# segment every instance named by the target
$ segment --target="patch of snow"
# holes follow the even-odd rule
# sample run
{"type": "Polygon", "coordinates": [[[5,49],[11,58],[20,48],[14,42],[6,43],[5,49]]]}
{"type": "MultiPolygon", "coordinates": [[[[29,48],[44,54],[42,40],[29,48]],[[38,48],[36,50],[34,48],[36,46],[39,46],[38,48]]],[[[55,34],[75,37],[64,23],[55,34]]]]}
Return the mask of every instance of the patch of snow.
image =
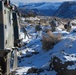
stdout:
{"type": "Polygon", "coordinates": [[[71,66],[68,66],[67,69],[69,70],[75,70],[76,68],[76,64],[75,64],[71,66]]]}
{"type": "Polygon", "coordinates": [[[76,61],[76,57],[73,53],[73,56],[72,54],[68,56],[64,56],[66,62],[67,61],[76,61]]]}
{"type": "Polygon", "coordinates": [[[28,69],[32,67],[20,67],[17,71],[16,75],[26,75],[28,69]]]}

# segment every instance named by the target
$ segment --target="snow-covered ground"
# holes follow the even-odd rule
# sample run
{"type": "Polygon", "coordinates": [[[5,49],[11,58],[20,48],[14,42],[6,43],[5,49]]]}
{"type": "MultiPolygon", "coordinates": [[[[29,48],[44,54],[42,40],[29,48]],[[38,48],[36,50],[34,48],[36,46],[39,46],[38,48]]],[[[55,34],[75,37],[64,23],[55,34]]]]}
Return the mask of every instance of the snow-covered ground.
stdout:
{"type": "MultiPolygon", "coordinates": [[[[18,63],[18,69],[16,71],[16,75],[56,75],[56,72],[54,71],[46,70],[49,69],[49,65],[51,58],[53,55],[57,55],[59,57],[64,61],[62,62],[67,61],[76,61],[76,32],[73,32],[73,31],[75,27],[73,27],[73,29],[70,33],[65,31],[62,31],[62,30],[58,28],[56,32],[54,32],[54,34],[58,34],[58,33],[62,34],[62,40],[55,45],[53,49],[51,49],[48,51],[43,50],[42,47],[41,41],[41,37],[40,35],[37,39],[36,37],[37,33],[35,33],[35,31],[33,27],[28,26],[27,28],[29,32],[27,33],[31,34],[30,38],[26,37],[26,39],[23,39],[23,42],[26,42],[27,44],[19,50],[18,55],[18,56],[20,59],[18,63]],[[44,71],[39,73],[40,74],[36,73],[27,74],[28,69],[32,67],[33,67],[38,68],[38,69],[42,68],[46,69],[44,71]]],[[[76,68],[76,64],[72,66],[69,66],[66,68],[70,69],[74,69],[76,68]]],[[[23,32],[22,34],[22,38],[24,36],[23,32]]]]}

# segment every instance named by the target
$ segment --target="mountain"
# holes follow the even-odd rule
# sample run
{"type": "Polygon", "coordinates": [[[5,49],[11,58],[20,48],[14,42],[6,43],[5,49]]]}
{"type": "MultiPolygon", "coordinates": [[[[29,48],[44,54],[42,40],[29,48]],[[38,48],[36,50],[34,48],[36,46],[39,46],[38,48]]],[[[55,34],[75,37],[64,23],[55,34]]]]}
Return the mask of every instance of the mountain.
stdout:
{"type": "Polygon", "coordinates": [[[19,2],[11,2],[11,4],[13,4],[17,6],[17,7],[25,5],[27,3],[19,2]]]}
{"type": "Polygon", "coordinates": [[[25,10],[28,12],[31,11],[39,15],[48,16],[54,15],[52,14],[55,13],[55,12],[59,7],[62,3],[61,2],[59,3],[52,3],[48,2],[50,3],[46,2],[42,2],[40,3],[31,3],[23,5],[19,5],[19,9],[23,11],[23,13],[26,13],[25,10]]]}
{"type": "Polygon", "coordinates": [[[67,2],[65,2],[61,4],[61,5],[55,13],[54,15],[58,17],[65,18],[75,18],[76,16],[76,9],[75,11],[76,7],[76,2],[74,1],[69,2],[71,1],[67,2]]]}

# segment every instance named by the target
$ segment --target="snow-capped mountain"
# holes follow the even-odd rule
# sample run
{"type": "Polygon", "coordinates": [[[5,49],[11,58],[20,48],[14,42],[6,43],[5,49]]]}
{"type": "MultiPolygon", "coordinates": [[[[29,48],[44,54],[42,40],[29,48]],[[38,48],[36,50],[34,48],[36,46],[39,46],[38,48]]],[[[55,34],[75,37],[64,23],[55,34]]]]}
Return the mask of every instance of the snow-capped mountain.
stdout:
{"type": "Polygon", "coordinates": [[[19,8],[21,12],[26,14],[32,12],[34,14],[44,16],[55,16],[63,18],[76,18],[76,9],[75,11],[76,7],[76,1],[65,1],[67,2],[62,3],[64,2],[59,2],[53,3],[49,2],[48,4],[48,2],[34,3],[27,3],[29,4],[23,3],[17,3],[17,5],[19,8]]]}
{"type": "Polygon", "coordinates": [[[46,2],[48,3],[44,2],[40,2],[42,3],[31,3],[23,5],[19,5],[19,8],[25,10],[32,10],[36,13],[40,15],[49,16],[53,15],[53,14],[59,7],[62,3],[50,3],[46,2]]]}
{"type": "Polygon", "coordinates": [[[55,13],[55,16],[65,18],[75,18],[76,16],[76,9],[75,11],[76,7],[76,2],[75,1],[71,2],[73,1],[69,2],[64,2],[55,13]]]}
{"type": "Polygon", "coordinates": [[[58,9],[58,7],[62,4],[60,3],[47,3],[43,2],[41,3],[31,3],[23,5],[19,5],[20,8],[33,9],[40,9],[38,10],[43,9],[45,9],[43,8],[48,9],[58,9]]]}

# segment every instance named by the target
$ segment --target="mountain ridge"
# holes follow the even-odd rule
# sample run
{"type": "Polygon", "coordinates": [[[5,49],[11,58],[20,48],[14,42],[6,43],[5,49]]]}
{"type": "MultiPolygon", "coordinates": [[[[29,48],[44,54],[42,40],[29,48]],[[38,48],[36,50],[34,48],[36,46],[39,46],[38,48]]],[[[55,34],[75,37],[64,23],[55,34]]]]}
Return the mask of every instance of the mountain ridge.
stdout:
{"type": "Polygon", "coordinates": [[[29,11],[27,10],[31,10],[32,12],[32,10],[36,13],[38,13],[38,15],[46,16],[50,16],[54,14],[52,13],[56,13],[55,12],[61,4],[61,2],[52,3],[50,2],[43,2],[39,3],[31,3],[27,4],[20,6],[22,5],[19,6],[20,10],[23,9],[29,11]],[[35,12],[35,10],[36,10],[36,11],[35,12]]]}
{"type": "Polygon", "coordinates": [[[76,1],[70,1],[72,2],[68,1],[63,3],[62,4],[59,8],[55,13],[54,15],[58,17],[65,18],[75,18],[76,14],[76,9],[75,11],[76,7],[76,1]]]}
{"type": "Polygon", "coordinates": [[[54,16],[62,18],[71,18],[72,19],[76,17],[76,9],[75,11],[76,7],[76,1],[68,1],[64,2],[59,2],[53,3],[49,2],[48,4],[48,2],[36,3],[32,3],[21,5],[19,7],[20,10],[22,10],[22,13],[26,14],[26,11],[28,13],[32,12],[34,14],[41,16],[54,16]]]}

